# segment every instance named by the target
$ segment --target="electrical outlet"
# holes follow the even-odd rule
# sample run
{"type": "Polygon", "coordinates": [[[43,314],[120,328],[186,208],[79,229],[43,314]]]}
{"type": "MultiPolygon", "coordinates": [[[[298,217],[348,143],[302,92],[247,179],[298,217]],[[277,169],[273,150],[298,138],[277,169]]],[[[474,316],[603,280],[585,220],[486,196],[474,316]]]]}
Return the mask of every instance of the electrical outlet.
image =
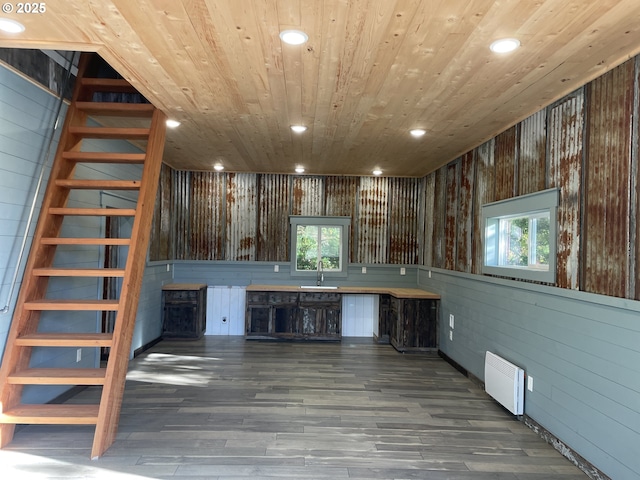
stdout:
{"type": "Polygon", "coordinates": [[[449,316],[449,325],[451,329],[454,329],[454,316],[455,315],[451,314],[449,316]]]}
{"type": "Polygon", "coordinates": [[[533,392],[533,377],[531,376],[527,376],[527,389],[532,392],[533,392]]]}
{"type": "Polygon", "coordinates": [[[400,275],[406,275],[406,270],[403,266],[401,269],[400,267],[400,275]]]}
{"type": "Polygon", "coordinates": [[[223,315],[222,319],[222,323],[226,323],[227,321],[227,317],[224,317],[223,315]]]}
{"type": "Polygon", "coordinates": [[[279,271],[279,265],[275,264],[277,265],[274,265],[274,272],[278,273],[279,271]]]}
{"type": "Polygon", "coordinates": [[[367,267],[365,266],[363,266],[361,270],[362,274],[366,274],[367,272],[367,267]]]}
{"type": "Polygon", "coordinates": [[[449,332],[449,337],[450,341],[453,341],[453,332],[451,329],[449,332]]]}
{"type": "Polygon", "coordinates": [[[430,269],[428,272],[428,278],[432,278],[432,272],[430,269]]]}
{"type": "Polygon", "coordinates": [[[170,264],[167,264],[166,267],[166,271],[169,272],[170,272],[170,264]]]}
{"type": "Polygon", "coordinates": [[[77,349],[76,361],[77,363],[81,361],[82,355],[82,349],[80,348],[77,349]]]}

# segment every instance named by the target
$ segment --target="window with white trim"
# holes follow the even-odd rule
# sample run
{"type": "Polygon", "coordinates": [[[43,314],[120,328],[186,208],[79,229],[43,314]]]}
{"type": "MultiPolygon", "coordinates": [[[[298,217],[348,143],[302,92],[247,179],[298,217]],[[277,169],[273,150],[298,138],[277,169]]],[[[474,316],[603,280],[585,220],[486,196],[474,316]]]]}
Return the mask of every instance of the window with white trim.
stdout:
{"type": "Polygon", "coordinates": [[[316,275],[319,269],[326,273],[335,274],[339,276],[346,275],[346,271],[350,217],[320,217],[290,216],[291,228],[291,259],[292,263],[291,274],[297,276],[316,275]]]}
{"type": "Polygon", "coordinates": [[[551,283],[555,283],[556,263],[556,216],[558,201],[558,189],[551,189],[532,194],[484,205],[482,211],[484,230],[484,259],[482,272],[504,276],[551,283]]]}

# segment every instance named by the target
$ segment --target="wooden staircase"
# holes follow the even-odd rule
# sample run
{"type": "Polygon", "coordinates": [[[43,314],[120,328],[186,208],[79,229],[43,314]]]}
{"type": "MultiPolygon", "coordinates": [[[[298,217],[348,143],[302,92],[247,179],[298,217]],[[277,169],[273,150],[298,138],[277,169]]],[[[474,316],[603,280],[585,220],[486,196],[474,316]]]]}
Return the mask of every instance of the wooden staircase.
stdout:
{"type": "Polygon", "coordinates": [[[0,369],[0,448],[12,441],[16,424],[95,424],[95,433],[91,456],[97,459],[113,443],[117,431],[139,296],[143,275],[164,145],[166,116],[149,103],[123,103],[94,101],[95,92],[138,93],[129,83],[121,79],[91,78],[91,71],[97,60],[90,54],[82,54],[73,95],[66,117],[42,206],[0,369]],[[55,268],[56,253],[60,246],[104,246],[108,245],[129,246],[125,269],[103,269],[55,268]],[[95,348],[110,347],[110,354],[105,368],[30,368],[32,352],[37,347],[95,348]],[[57,299],[48,292],[51,277],[97,277],[122,277],[122,285],[118,300],[90,299],[57,299]],[[79,238],[61,237],[63,220],[73,216],[133,216],[131,238],[79,238]],[[23,387],[27,385],[101,385],[102,391],[99,404],[22,404],[23,387]],[[52,311],[80,312],[85,311],[116,311],[114,333],[79,332],[67,333],[71,328],[61,324],[58,332],[39,331],[41,317],[52,311]],[[137,192],[137,205],[135,209],[80,208],[67,206],[72,191],[83,190],[128,190],[137,192]],[[76,178],[77,164],[142,164],[141,179],[127,180],[76,178]],[[129,140],[146,143],[146,153],[112,153],[82,151],[83,139],[129,140]],[[146,127],[98,127],[87,124],[89,116],[124,117],[128,123],[144,121],[146,127]]]}

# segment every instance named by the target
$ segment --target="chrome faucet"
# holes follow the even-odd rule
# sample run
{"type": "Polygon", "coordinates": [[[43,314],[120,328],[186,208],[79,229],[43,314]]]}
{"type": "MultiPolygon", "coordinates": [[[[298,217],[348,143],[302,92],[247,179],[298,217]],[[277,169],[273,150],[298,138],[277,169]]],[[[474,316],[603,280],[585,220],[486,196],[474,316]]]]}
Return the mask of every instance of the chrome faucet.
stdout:
{"type": "Polygon", "coordinates": [[[317,271],[317,279],[316,284],[317,286],[321,286],[324,280],[324,276],[323,269],[322,260],[318,260],[317,271]]]}

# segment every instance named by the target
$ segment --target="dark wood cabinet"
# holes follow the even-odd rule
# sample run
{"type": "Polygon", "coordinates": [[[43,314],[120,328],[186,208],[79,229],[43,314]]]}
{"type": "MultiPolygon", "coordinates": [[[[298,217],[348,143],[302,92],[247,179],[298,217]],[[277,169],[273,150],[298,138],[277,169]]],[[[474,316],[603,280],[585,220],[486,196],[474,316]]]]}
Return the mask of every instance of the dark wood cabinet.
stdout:
{"type": "Polygon", "coordinates": [[[379,341],[388,338],[393,347],[400,352],[419,351],[438,351],[438,313],[439,299],[398,298],[388,295],[380,295],[379,341]]]}
{"type": "Polygon", "coordinates": [[[163,287],[162,296],[163,326],[163,338],[172,339],[196,339],[203,336],[206,326],[206,304],[207,284],[170,284],[163,287]]]}
{"type": "Polygon", "coordinates": [[[337,340],[341,339],[342,301],[341,295],[333,292],[277,292],[247,291],[246,318],[246,337],[254,339],[274,338],[287,339],[323,340],[337,340]]]}

